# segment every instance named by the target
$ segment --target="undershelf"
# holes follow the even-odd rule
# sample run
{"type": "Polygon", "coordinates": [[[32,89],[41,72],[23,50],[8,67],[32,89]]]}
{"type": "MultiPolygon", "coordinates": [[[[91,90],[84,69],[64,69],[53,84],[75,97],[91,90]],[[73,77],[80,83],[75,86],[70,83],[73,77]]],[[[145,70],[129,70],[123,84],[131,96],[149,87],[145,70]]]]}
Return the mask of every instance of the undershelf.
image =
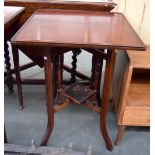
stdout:
{"type": "Polygon", "coordinates": [[[87,86],[79,82],[77,82],[67,87],[61,91],[61,94],[66,97],[73,101],[74,102],[78,104],[81,104],[88,100],[89,98],[93,96],[96,92],[91,89],[90,90],[90,86],[87,86]]]}
{"type": "Polygon", "coordinates": [[[144,75],[140,74],[134,74],[131,81],[128,93],[126,108],[134,108],[132,109],[139,108],[149,108],[150,106],[150,78],[148,74],[142,74],[144,75]]]}

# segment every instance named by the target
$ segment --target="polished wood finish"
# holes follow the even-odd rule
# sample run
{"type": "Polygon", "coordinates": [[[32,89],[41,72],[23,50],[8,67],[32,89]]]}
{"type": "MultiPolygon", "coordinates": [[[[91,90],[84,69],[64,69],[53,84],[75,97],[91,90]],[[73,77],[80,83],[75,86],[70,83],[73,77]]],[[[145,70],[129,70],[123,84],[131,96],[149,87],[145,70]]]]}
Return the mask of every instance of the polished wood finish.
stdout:
{"type": "Polygon", "coordinates": [[[112,144],[107,131],[106,126],[106,119],[108,108],[108,102],[110,91],[111,82],[114,68],[115,60],[115,51],[113,50],[108,50],[107,55],[108,53],[108,57],[106,61],[106,65],[104,78],[104,82],[102,98],[101,108],[100,121],[100,127],[101,133],[103,137],[106,141],[106,146],[108,150],[112,150],[113,148],[112,144]]]}
{"type": "MultiPolygon", "coordinates": [[[[49,10],[38,10],[24,25],[16,34],[11,40],[11,42],[15,47],[20,49],[24,47],[28,47],[37,46],[35,47],[46,49],[46,53],[42,52],[42,57],[44,57],[45,65],[44,63],[45,71],[46,90],[47,98],[47,102],[48,124],[47,130],[43,139],[41,145],[43,145],[47,143],[50,135],[53,128],[54,113],[53,100],[53,88],[52,79],[56,76],[53,76],[54,71],[56,63],[56,59],[59,60],[58,64],[61,65],[61,60],[56,57],[64,53],[64,48],[69,48],[72,50],[78,48],[82,49],[86,48],[95,53],[97,57],[101,55],[106,59],[106,65],[104,82],[100,116],[100,127],[101,133],[105,141],[107,149],[111,151],[113,147],[106,128],[106,118],[108,106],[108,102],[112,77],[115,61],[115,49],[127,49],[136,50],[138,49],[145,50],[145,46],[136,34],[123,15],[118,13],[106,13],[86,11],[81,11],[49,10]],[[101,48],[109,48],[105,54],[102,50],[95,50],[101,48]]],[[[62,78],[61,80],[62,75],[61,71],[58,71],[58,89],[60,91],[62,78]]],[[[97,72],[100,67],[96,62],[95,67],[95,72],[97,72]]],[[[98,82],[94,82],[94,89],[97,93],[97,88],[98,82]]],[[[38,56],[38,53],[34,51],[33,54],[38,56]]],[[[97,77],[97,81],[99,80],[99,76],[94,76],[97,77]]]]}
{"type": "Polygon", "coordinates": [[[129,49],[126,53],[118,52],[117,56],[112,89],[112,95],[115,108],[115,109],[117,113],[117,123],[120,128],[119,128],[115,143],[115,144],[119,144],[120,141],[124,130],[124,126],[149,126],[150,124],[150,53],[148,48],[147,51],[139,51],[141,52],[133,51],[129,51],[129,49]],[[122,66],[119,65],[122,64],[122,66]]]}
{"type": "Polygon", "coordinates": [[[21,45],[30,45],[28,44],[39,46],[41,45],[59,47],[67,47],[65,46],[71,47],[78,48],[82,46],[83,48],[87,47],[92,48],[105,48],[130,49],[145,50],[145,46],[141,40],[128,22],[123,14],[119,13],[107,13],[97,12],[85,11],[81,11],[51,10],[45,9],[36,11],[34,15],[30,18],[12,39],[12,44],[17,43],[21,45]],[[49,32],[49,28],[52,34],[52,36],[49,32]],[[41,19],[44,22],[40,22],[41,19]]]}
{"type": "Polygon", "coordinates": [[[11,72],[11,67],[9,53],[7,41],[13,36],[18,29],[19,27],[18,22],[19,24],[19,20],[21,16],[24,12],[24,9],[26,8],[20,7],[4,7],[4,50],[5,66],[6,71],[5,74],[5,81],[7,85],[9,93],[13,93],[13,78],[11,72]]]}

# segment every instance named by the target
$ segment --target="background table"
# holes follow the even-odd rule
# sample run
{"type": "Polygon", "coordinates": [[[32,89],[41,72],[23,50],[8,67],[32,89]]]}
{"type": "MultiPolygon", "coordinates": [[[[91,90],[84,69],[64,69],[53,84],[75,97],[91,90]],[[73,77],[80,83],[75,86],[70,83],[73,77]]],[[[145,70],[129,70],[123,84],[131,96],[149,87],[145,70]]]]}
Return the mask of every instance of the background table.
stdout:
{"type": "Polygon", "coordinates": [[[8,7],[4,7],[4,48],[5,48],[4,50],[5,54],[4,52],[5,64],[6,65],[5,68],[6,69],[5,76],[5,81],[8,87],[10,93],[14,92],[13,91],[13,80],[11,72],[11,67],[9,53],[7,41],[13,36],[18,29],[19,27],[19,21],[21,16],[24,12],[25,8],[23,7],[12,7],[6,6],[8,7]]]}
{"type": "Polygon", "coordinates": [[[25,13],[22,17],[22,21],[20,22],[25,22],[36,10],[37,9],[54,9],[77,10],[97,11],[105,11],[109,12],[110,11],[114,8],[116,4],[112,1],[114,0],[105,0],[102,2],[85,2],[75,1],[59,0],[4,0],[4,5],[7,6],[15,6],[26,7],[25,13]]]}
{"type": "MultiPolygon", "coordinates": [[[[102,100],[100,116],[100,127],[101,133],[105,141],[108,150],[112,150],[112,145],[106,127],[106,118],[108,106],[108,101],[110,90],[111,81],[114,67],[115,59],[115,49],[145,50],[145,46],[126,19],[123,14],[117,13],[107,13],[83,11],[76,11],[54,10],[45,10],[38,10],[24,25],[16,34],[11,40],[13,47],[13,53],[14,63],[16,71],[16,78],[19,86],[21,82],[19,70],[19,60],[18,49],[22,49],[24,47],[29,47],[27,48],[36,47],[43,48],[42,55],[41,55],[44,62],[45,77],[46,85],[46,104],[47,108],[48,120],[47,129],[43,138],[41,145],[46,145],[52,131],[54,124],[53,92],[53,83],[51,79],[53,79],[53,75],[54,65],[56,55],[64,53],[64,49],[68,48],[75,49],[73,48],[90,49],[103,49],[108,48],[107,53],[103,53],[106,61],[106,64],[104,80],[102,100]]],[[[22,91],[20,87],[17,88],[20,93],[22,91]]],[[[38,56],[37,51],[32,53],[38,56]]],[[[96,50],[93,51],[97,54],[96,50]]]]}

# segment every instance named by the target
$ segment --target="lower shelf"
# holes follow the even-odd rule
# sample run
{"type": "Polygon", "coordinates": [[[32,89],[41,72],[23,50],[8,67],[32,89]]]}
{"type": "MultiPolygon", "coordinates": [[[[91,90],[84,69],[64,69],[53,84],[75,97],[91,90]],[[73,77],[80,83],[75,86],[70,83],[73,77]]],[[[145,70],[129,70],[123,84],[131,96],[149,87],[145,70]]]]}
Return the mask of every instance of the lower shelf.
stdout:
{"type": "Polygon", "coordinates": [[[96,92],[89,88],[91,87],[87,86],[84,86],[86,85],[79,83],[81,82],[77,82],[73,84],[60,91],[60,93],[64,96],[68,98],[74,102],[78,104],[81,104],[88,100],[88,99],[94,95],[95,95],[96,92]]]}
{"type": "Polygon", "coordinates": [[[69,86],[62,86],[62,89],[60,90],[58,90],[59,96],[58,94],[58,99],[59,101],[57,106],[55,106],[54,111],[56,112],[61,110],[70,103],[74,102],[75,103],[80,104],[78,105],[83,104],[89,108],[90,109],[96,112],[100,113],[101,111],[101,107],[98,106],[99,99],[98,99],[96,95],[96,91],[92,90],[90,85],[85,85],[85,83],[77,82],[69,86]]]}

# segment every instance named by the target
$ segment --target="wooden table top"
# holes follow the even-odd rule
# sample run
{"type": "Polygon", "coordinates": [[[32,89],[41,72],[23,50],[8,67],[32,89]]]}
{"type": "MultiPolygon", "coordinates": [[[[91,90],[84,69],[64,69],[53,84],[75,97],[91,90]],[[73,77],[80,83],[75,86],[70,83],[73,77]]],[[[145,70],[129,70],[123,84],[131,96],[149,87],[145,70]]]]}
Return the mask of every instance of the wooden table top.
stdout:
{"type": "Polygon", "coordinates": [[[18,20],[18,18],[24,10],[26,8],[22,7],[18,7],[6,6],[4,8],[4,26],[6,30],[17,18],[18,20]]]}
{"type": "Polygon", "coordinates": [[[83,48],[99,48],[118,49],[145,50],[145,46],[144,44],[133,29],[126,19],[123,14],[119,13],[94,12],[92,11],[77,11],[69,10],[71,11],[61,10],[51,10],[46,9],[42,10],[37,10],[32,16],[16,34],[11,40],[13,44],[28,45],[42,45],[58,47],[70,47],[74,48],[78,47],[83,48]]]}

